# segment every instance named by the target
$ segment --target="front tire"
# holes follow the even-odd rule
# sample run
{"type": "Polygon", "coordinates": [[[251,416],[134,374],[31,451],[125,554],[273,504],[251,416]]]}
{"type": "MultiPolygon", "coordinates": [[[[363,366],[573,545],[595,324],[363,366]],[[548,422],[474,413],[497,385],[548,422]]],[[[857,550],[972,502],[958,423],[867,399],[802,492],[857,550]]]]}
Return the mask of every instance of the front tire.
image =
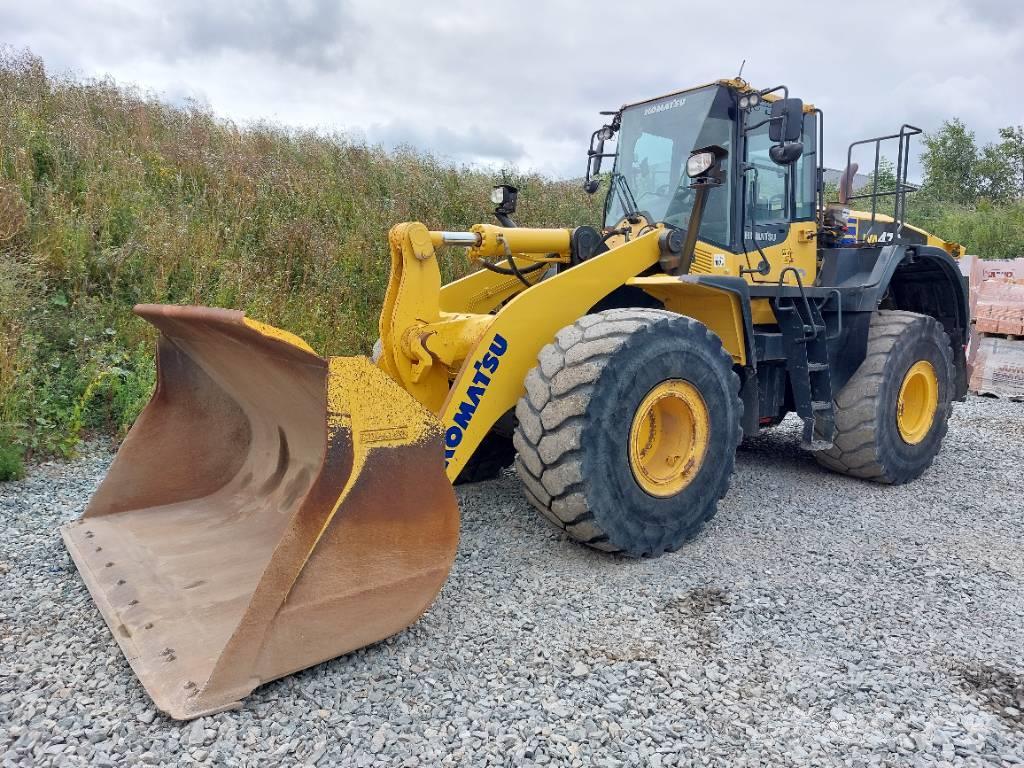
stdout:
{"type": "Polygon", "coordinates": [[[516,406],[516,469],[528,499],[553,523],[575,539],[598,549],[634,556],[657,556],[676,549],[698,533],[728,489],[741,430],[742,403],[738,395],[739,381],[719,338],[698,321],[663,310],[633,308],[608,310],[583,317],[557,334],[556,340],[541,351],[538,365],[526,376],[526,393],[516,406]]]}
{"type": "Polygon", "coordinates": [[[943,327],[932,317],[911,312],[880,310],[871,319],[866,358],[835,398],[836,431],[832,449],[814,453],[819,463],[839,473],[887,484],[903,484],[917,478],[931,465],[947,431],[955,381],[952,347],[943,327]]]}
{"type": "Polygon", "coordinates": [[[504,469],[512,464],[516,453],[511,436],[492,430],[483,439],[480,444],[463,467],[453,484],[458,485],[492,480],[498,477],[504,469]]]}

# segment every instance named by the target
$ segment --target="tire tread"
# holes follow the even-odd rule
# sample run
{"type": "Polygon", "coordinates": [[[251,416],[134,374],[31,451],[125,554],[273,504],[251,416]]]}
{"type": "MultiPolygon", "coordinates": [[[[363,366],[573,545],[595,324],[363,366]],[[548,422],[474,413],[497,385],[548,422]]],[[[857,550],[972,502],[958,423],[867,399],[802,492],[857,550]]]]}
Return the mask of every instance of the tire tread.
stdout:
{"type": "MultiPolygon", "coordinates": [[[[596,385],[609,362],[626,344],[643,343],[643,335],[660,322],[683,322],[689,334],[701,334],[718,344],[722,363],[728,370],[738,411],[742,413],[738,376],[732,370],[732,358],[705,326],[690,318],[660,309],[634,308],[609,310],[585,316],[563,329],[539,354],[539,364],[526,376],[526,395],[519,400],[516,409],[518,424],[515,435],[515,446],[519,452],[515,465],[529,500],[546,518],[573,538],[589,546],[608,552],[621,552],[623,547],[613,542],[589,509],[566,520],[555,511],[574,494],[583,491],[583,433],[587,423],[584,415],[589,404],[596,395],[596,385]]],[[[694,537],[717,509],[713,503],[685,532],[683,541],[694,537]]],[[[735,442],[739,443],[743,432],[737,420],[735,442]]],[[[652,554],[660,554],[670,548],[656,545],[652,554]]],[[[724,496],[728,489],[728,478],[718,497],[724,496]]],[[[616,425],[602,424],[600,429],[614,429],[616,425]]],[[[735,452],[729,456],[729,477],[735,452]]],[[[676,542],[670,549],[677,549],[682,542],[676,542]]]]}

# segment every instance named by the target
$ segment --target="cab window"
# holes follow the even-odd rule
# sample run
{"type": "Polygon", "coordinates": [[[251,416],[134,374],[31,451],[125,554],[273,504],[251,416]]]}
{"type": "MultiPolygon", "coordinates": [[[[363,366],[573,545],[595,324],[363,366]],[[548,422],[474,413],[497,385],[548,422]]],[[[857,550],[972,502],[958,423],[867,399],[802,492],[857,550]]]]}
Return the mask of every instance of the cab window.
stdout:
{"type": "MultiPolygon", "coordinates": [[[[620,174],[635,199],[638,209],[653,219],[683,228],[688,226],[695,196],[685,172],[686,159],[695,148],[718,144],[729,152],[735,123],[731,108],[732,102],[729,90],[717,85],[632,106],[624,111],[617,141],[616,173],[620,174]]],[[[726,246],[731,241],[731,181],[729,165],[732,159],[728,156],[723,166],[724,184],[709,191],[699,233],[700,239],[726,246]]],[[[605,226],[615,226],[625,214],[619,193],[613,189],[606,198],[605,226]]]]}
{"type": "MultiPolygon", "coordinates": [[[[777,165],[770,159],[769,152],[772,143],[769,138],[769,124],[765,124],[747,134],[746,161],[757,169],[757,190],[756,201],[752,198],[749,183],[747,190],[747,206],[753,205],[757,224],[776,224],[813,218],[815,201],[815,132],[813,115],[804,115],[804,153],[791,167],[777,165]]],[[[763,104],[751,112],[747,119],[747,124],[755,124],[767,119],[769,105],[763,104]]],[[[753,173],[747,177],[753,182],[753,173]]]]}

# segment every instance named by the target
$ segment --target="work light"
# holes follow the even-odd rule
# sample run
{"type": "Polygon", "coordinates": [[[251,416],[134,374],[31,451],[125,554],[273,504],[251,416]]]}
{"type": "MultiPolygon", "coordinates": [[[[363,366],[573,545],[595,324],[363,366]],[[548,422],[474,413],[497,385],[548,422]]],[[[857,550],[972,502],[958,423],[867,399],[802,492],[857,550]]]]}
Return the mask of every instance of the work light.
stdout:
{"type": "Polygon", "coordinates": [[[502,184],[493,187],[490,197],[491,201],[496,205],[495,214],[510,215],[515,213],[517,202],[518,189],[512,185],[502,184]]]}
{"type": "Polygon", "coordinates": [[[708,170],[713,164],[715,160],[715,154],[709,151],[707,152],[698,152],[690,155],[687,161],[686,168],[687,175],[691,178],[697,177],[708,170]]]}

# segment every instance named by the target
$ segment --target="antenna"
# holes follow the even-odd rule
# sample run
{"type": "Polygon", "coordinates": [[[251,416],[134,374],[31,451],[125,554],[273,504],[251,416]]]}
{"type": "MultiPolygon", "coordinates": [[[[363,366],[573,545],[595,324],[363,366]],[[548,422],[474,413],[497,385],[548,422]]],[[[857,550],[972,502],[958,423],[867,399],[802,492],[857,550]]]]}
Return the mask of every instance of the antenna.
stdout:
{"type": "Polygon", "coordinates": [[[744,58],[741,63],[740,70],[739,68],[739,72],[737,75],[737,79],[742,79],[742,74],[745,64],[745,58],[744,58]]]}

